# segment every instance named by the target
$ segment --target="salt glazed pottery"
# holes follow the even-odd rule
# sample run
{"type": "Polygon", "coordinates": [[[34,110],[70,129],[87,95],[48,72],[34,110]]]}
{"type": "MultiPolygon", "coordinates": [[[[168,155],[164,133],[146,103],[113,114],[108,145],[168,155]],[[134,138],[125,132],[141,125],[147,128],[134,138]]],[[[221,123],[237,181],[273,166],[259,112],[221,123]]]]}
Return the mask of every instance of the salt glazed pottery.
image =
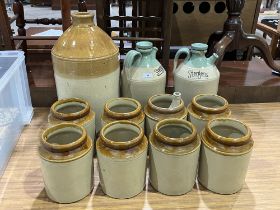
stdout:
{"type": "Polygon", "coordinates": [[[215,118],[226,117],[230,117],[231,113],[227,100],[221,96],[209,94],[202,94],[195,96],[192,100],[192,102],[188,105],[187,110],[188,108],[188,120],[193,123],[196,127],[198,133],[202,131],[206,125],[208,121],[215,118]]]}
{"type": "Polygon", "coordinates": [[[153,129],[156,123],[163,119],[171,118],[186,119],[187,115],[187,110],[182,99],[181,98],[181,93],[175,91],[173,95],[169,94],[163,94],[155,95],[149,98],[147,105],[146,105],[144,110],[146,117],[145,123],[146,135],[149,136],[153,129]]]}
{"type": "Polygon", "coordinates": [[[41,168],[45,185],[46,192],[49,198],[54,201],[60,203],[71,203],[80,200],[89,194],[93,188],[93,143],[91,139],[87,134],[85,129],[83,127],[73,123],[62,123],[49,128],[48,128],[43,132],[39,148],[39,153],[41,161],[41,168]]]}
{"type": "Polygon", "coordinates": [[[182,48],[176,53],[174,61],[174,68],[173,72],[174,76],[174,83],[175,91],[178,91],[182,93],[182,98],[187,106],[190,103],[193,97],[199,94],[217,94],[220,74],[217,68],[214,64],[218,57],[217,53],[208,58],[205,57],[206,50],[207,52],[208,45],[200,43],[195,43],[191,45],[191,53],[188,48],[182,48]],[[187,56],[185,60],[177,67],[178,60],[181,54],[186,54],[187,56]]]}
{"type": "Polygon", "coordinates": [[[141,127],[135,123],[128,121],[115,121],[104,126],[101,131],[96,145],[99,170],[100,181],[103,192],[109,196],[115,198],[129,198],[141,193],[145,185],[146,165],[148,142],[141,127]]]}
{"type": "Polygon", "coordinates": [[[126,120],[134,122],[139,125],[144,129],[145,115],[142,109],[142,107],[140,103],[136,100],[131,98],[117,98],[107,101],[104,107],[104,111],[101,118],[102,123],[102,127],[103,126],[111,122],[121,120],[126,120]]]}
{"type": "Polygon", "coordinates": [[[76,97],[87,100],[94,109],[96,116],[96,126],[98,132],[100,129],[101,123],[100,119],[105,102],[109,99],[119,97],[119,78],[120,74],[119,63],[119,49],[108,35],[93,23],[93,14],[86,12],[77,12],[72,15],[72,25],[58,40],[52,50],[52,58],[58,99],[76,97]]]}
{"type": "Polygon", "coordinates": [[[93,141],[95,138],[95,114],[92,110],[88,102],[84,100],[77,98],[70,98],[66,99],[62,99],[57,101],[51,106],[50,111],[48,118],[49,127],[60,123],[66,122],[75,123],[82,126],[86,129],[87,133],[91,138],[93,141]]]}
{"type": "Polygon", "coordinates": [[[168,120],[163,120],[157,123],[152,134],[149,136],[150,148],[149,158],[150,162],[150,175],[149,177],[151,185],[158,191],[167,195],[181,195],[190,191],[193,187],[195,183],[197,171],[200,146],[200,141],[197,137],[196,129],[189,121],[178,119],[166,119],[168,120]]]}
{"type": "Polygon", "coordinates": [[[128,52],[124,61],[124,69],[122,72],[122,93],[124,97],[128,97],[133,98],[139,101],[142,105],[144,107],[150,97],[157,94],[161,94],[165,93],[166,73],[163,67],[158,61],[156,57],[157,48],[152,46],[154,45],[150,42],[146,41],[136,42],[136,50],[132,50],[128,52]]]}
{"type": "Polygon", "coordinates": [[[199,167],[198,178],[199,181],[203,186],[212,191],[221,194],[231,194],[237,192],[242,189],[245,179],[254,142],[251,137],[251,131],[248,126],[241,122],[240,121],[228,118],[217,118],[208,122],[207,126],[200,135],[202,142],[199,167]]]}

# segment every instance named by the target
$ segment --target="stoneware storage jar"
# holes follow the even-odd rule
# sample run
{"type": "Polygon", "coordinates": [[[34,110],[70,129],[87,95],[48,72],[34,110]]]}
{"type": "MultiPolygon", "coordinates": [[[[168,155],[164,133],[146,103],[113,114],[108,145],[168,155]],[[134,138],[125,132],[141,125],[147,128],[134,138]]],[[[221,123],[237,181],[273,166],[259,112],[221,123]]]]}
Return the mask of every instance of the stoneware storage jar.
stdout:
{"type": "Polygon", "coordinates": [[[92,111],[90,106],[88,102],[84,100],[77,98],[69,98],[67,99],[62,99],[57,101],[51,106],[50,111],[48,118],[48,122],[49,126],[52,126],[64,122],[75,123],[82,126],[86,129],[87,133],[91,138],[93,141],[95,138],[95,113],[92,111]]]}
{"type": "Polygon", "coordinates": [[[109,196],[115,198],[129,198],[141,193],[145,185],[146,165],[148,142],[141,127],[135,123],[128,121],[115,121],[104,126],[100,132],[100,136],[96,143],[100,182],[103,192],[109,196]]]}
{"type": "Polygon", "coordinates": [[[208,45],[200,43],[195,43],[191,45],[191,53],[188,48],[182,48],[176,53],[174,61],[174,71],[173,69],[175,91],[178,91],[182,93],[182,97],[186,105],[190,103],[193,97],[199,94],[217,94],[220,74],[217,68],[214,63],[218,57],[217,53],[208,58],[205,57],[206,50],[207,52],[208,45]],[[181,54],[185,53],[187,55],[186,59],[177,67],[178,60],[181,54]]]}
{"type": "Polygon", "coordinates": [[[146,41],[141,41],[136,44],[136,50],[132,50],[128,52],[124,61],[124,69],[122,72],[122,93],[124,97],[128,97],[133,98],[137,100],[141,103],[143,107],[146,105],[148,99],[152,96],[156,94],[161,94],[165,93],[166,73],[163,67],[156,58],[157,47],[153,47],[153,43],[146,41]]]}
{"type": "Polygon", "coordinates": [[[227,100],[221,96],[209,94],[200,94],[202,95],[198,95],[193,98],[191,103],[189,104],[187,108],[188,112],[188,120],[193,123],[196,128],[198,133],[202,131],[205,127],[208,121],[215,118],[224,117],[230,117],[231,113],[227,100]]]}
{"type": "Polygon", "coordinates": [[[243,122],[228,118],[217,118],[209,121],[206,127],[200,135],[202,142],[199,167],[198,178],[199,181],[203,186],[212,191],[221,194],[232,194],[242,189],[245,179],[253,146],[253,141],[251,137],[251,131],[243,122]]]}
{"type": "Polygon", "coordinates": [[[166,119],[168,120],[163,120],[157,123],[152,134],[149,139],[150,145],[150,151],[149,155],[150,165],[150,175],[149,177],[151,185],[158,191],[167,195],[181,195],[190,191],[194,186],[196,178],[200,146],[200,141],[197,137],[197,133],[195,128],[189,121],[178,119],[166,119]]]}
{"type": "Polygon", "coordinates": [[[49,128],[44,131],[42,135],[41,143],[39,147],[39,153],[41,161],[41,168],[45,185],[46,192],[49,198],[54,201],[60,203],[71,203],[80,200],[89,194],[93,188],[93,143],[91,139],[87,134],[85,129],[83,127],[73,123],[62,123],[49,128]]]}
{"type": "Polygon", "coordinates": [[[155,95],[149,98],[147,105],[145,107],[144,111],[146,116],[145,125],[146,135],[149,136],[157,122],[164,119],[171,118],[186,119],[187,115],[187,110],[182,99],[181,98],[181,94],[175,91],[173,95],[169,94],[165,94],[155,95]]]}
{"type": "Polygon", "coordinates": [[[100,118],[105,102],[109,99],[119,97],[119,78],[120,74],[119,67],[119,52],[118,48],[107,34],[98,27],[93,24],[93,14],[86,12],[80,12],[72,14],[72,26],[70,26],[58,40],[52,50],[52,58],[58,99],[76,97],[87,100],[94,109],[96,116],[96,122],[97,132],[100,128],[100,118]]]}
{"type": "Polygon", "coordinates": [[[139,125],[144,129],[145,115],[142,109],[142,107],[140,103],[136,100],[131,98],[116,98],[108,101],[106,103],[104,107],[104,111],[101,118],[102,123],[102,127],[103,126],[111,122],[121,120],[127,120],[133,122],[134,122],[139,125]]]}

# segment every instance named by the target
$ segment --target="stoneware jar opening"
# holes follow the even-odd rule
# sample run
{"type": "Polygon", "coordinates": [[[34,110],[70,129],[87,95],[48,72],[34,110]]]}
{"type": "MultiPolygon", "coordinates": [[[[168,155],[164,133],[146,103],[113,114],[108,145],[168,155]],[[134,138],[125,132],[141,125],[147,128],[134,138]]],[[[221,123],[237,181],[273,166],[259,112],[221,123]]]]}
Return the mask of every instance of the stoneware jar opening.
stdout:
{"type": "Polygon", "coordinates": [[[74,150],[78,148],[86,142],[87,138],[86,130],[82,127],[76,124],[72,123],[63,123],[56,125],[45,130],[42,135],[41,141],[41,145],[47,150],[51,152],[59,153],[68,152],[74,150]]]}
{"type": "Polygon", "coordinates": [[[234,146],[239,146],[244,145],[251,141],[251,137],[252,135],[251,131],[249,127],[243,123],[237,120],[228,118],[219,118],[209,121],[206,127],[206,132],[209,137],[215,141],[223,145],[234,146]]]}
{"type": "Polygon", "coordinates": [[[89,114],[90,110],[90,106],[89,103],[81,99],[75,98],[71,98],[67,99],[62,99],[55,102],[51,107],[51,112],[54,117],[61,120],[66,121],[74,120],[79,119],[89,114]]]}
{"type": "Polygon", "coordinates": [[[105,104],[104,111],[109,117],[120,120],[129,119],[130,119],[137,116],[142,113],[141,112],[142,108],[140,103],[136,100],[131,98],[118,98],[110,100],[105,104]]]}
{"type": "Polygon", "coordinates": [[[177,146],[187,145],[195,140],[196,140],[197,132],[195,127],[189,122],[185,120],[179,119],[167,119],[161,121],[157,123],[154,129],[154,134],[157,139],[163,143],[170,145],[177,146]]]}
{"type": "Polygon", "coordinates": [[[173,107],[171,110],[170,107],[174,98],[174,96],[170,94],[161,94],[159,95],[155,95],[151,97],[150,98],[148,101],[148,107],[153,110],[160,113],[165,113],[167,114],[176,113],[184,109],[184,103],[182,99],[181,98],[180,103],[177,107],[173,107]]]}
{"type": "Polygon", "coordinates": [[[79,25],[81,26],[83,24],[89,24],[93,25],[94,24],[93,21],[94,14],[89,12],[76,12],[71,15],[72,17],[72,21],[74,26],[79,25]]]}
{"type": "Polygon", "coordinates": [[[104,126],[101,131],[100,134],[100,138],[103,144],[113,149],[122,150],[130,149],[131,148],[139,144],[140,144],[143,139],[144,135],[144,131],[143,130],[140,126],[135,123],[128,121],[115,121],[104,126]]]}
{"type": "Polygon", "coordinates": [[[211,114],[219,114],[226,111],[228,108],[228,103],[226,99],[222,97],[217,95],[207,94],[202,94],[198,95],[193,98],[191,103],[194,110],[196,110],[200,112],[211,114]]]}

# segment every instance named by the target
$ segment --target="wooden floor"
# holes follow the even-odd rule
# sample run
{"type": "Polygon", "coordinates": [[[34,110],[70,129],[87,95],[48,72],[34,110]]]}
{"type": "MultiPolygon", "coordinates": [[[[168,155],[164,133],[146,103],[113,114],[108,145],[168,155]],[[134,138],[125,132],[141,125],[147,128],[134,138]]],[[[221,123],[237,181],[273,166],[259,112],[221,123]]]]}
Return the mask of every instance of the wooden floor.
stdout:
{"type": "Polygon", "coordinates": [[[279,210],[280,202],[280,140],[279,127],[280,103],[271,103],[269,104],[255,104],[231,105],[232,112],[234,117],[243,121],[249,125],[252,130],[255,143],[244,188],[238,193],[231,195],[219,195],[211,192],[196,184],[191,192],[182,196],[167,196],[157,193],[148,183],[148,179],[144,191],[134,198],[122,200],[113,199],[103,194],[99,181],[98,173],[95,167],[94,179],[95,183],[93,192],[87,197],[77,203],[65,205],[54,203],[47,198],[44,187],[37,150],[41,133],[46,125],[48,110],[47,108],[36,108],[34,116],[31,125],[25,128],[11,158],[7,168],[0,181],[0,209],[6,210],[29,209],[49,209],[53,210],[60,209],[125,209],[129,210],[136,209],[217,209],[225,210],[232,209],[242,209],[246,210],[257,209],[261,210],[268,209],[275,209],[279,210]]]}

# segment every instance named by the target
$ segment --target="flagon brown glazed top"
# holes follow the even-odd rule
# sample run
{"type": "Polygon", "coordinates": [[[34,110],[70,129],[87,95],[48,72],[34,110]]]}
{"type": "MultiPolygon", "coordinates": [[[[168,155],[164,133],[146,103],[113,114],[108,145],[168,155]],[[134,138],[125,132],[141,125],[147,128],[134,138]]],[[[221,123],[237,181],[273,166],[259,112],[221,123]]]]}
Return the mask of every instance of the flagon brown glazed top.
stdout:
{"type": "Polygon", "coordinates": [[[76,60],[92,60],[103,59],[111,57],[116,55],[120,52],[118,48],[113,41],[106,33],[93,23],[93,14],[88,12],[78,12],[71,15],[72,16],[73,25],[68,28],[58,40],[52,50],[52,55],[56,57],[67,59],[76,60]]]}

